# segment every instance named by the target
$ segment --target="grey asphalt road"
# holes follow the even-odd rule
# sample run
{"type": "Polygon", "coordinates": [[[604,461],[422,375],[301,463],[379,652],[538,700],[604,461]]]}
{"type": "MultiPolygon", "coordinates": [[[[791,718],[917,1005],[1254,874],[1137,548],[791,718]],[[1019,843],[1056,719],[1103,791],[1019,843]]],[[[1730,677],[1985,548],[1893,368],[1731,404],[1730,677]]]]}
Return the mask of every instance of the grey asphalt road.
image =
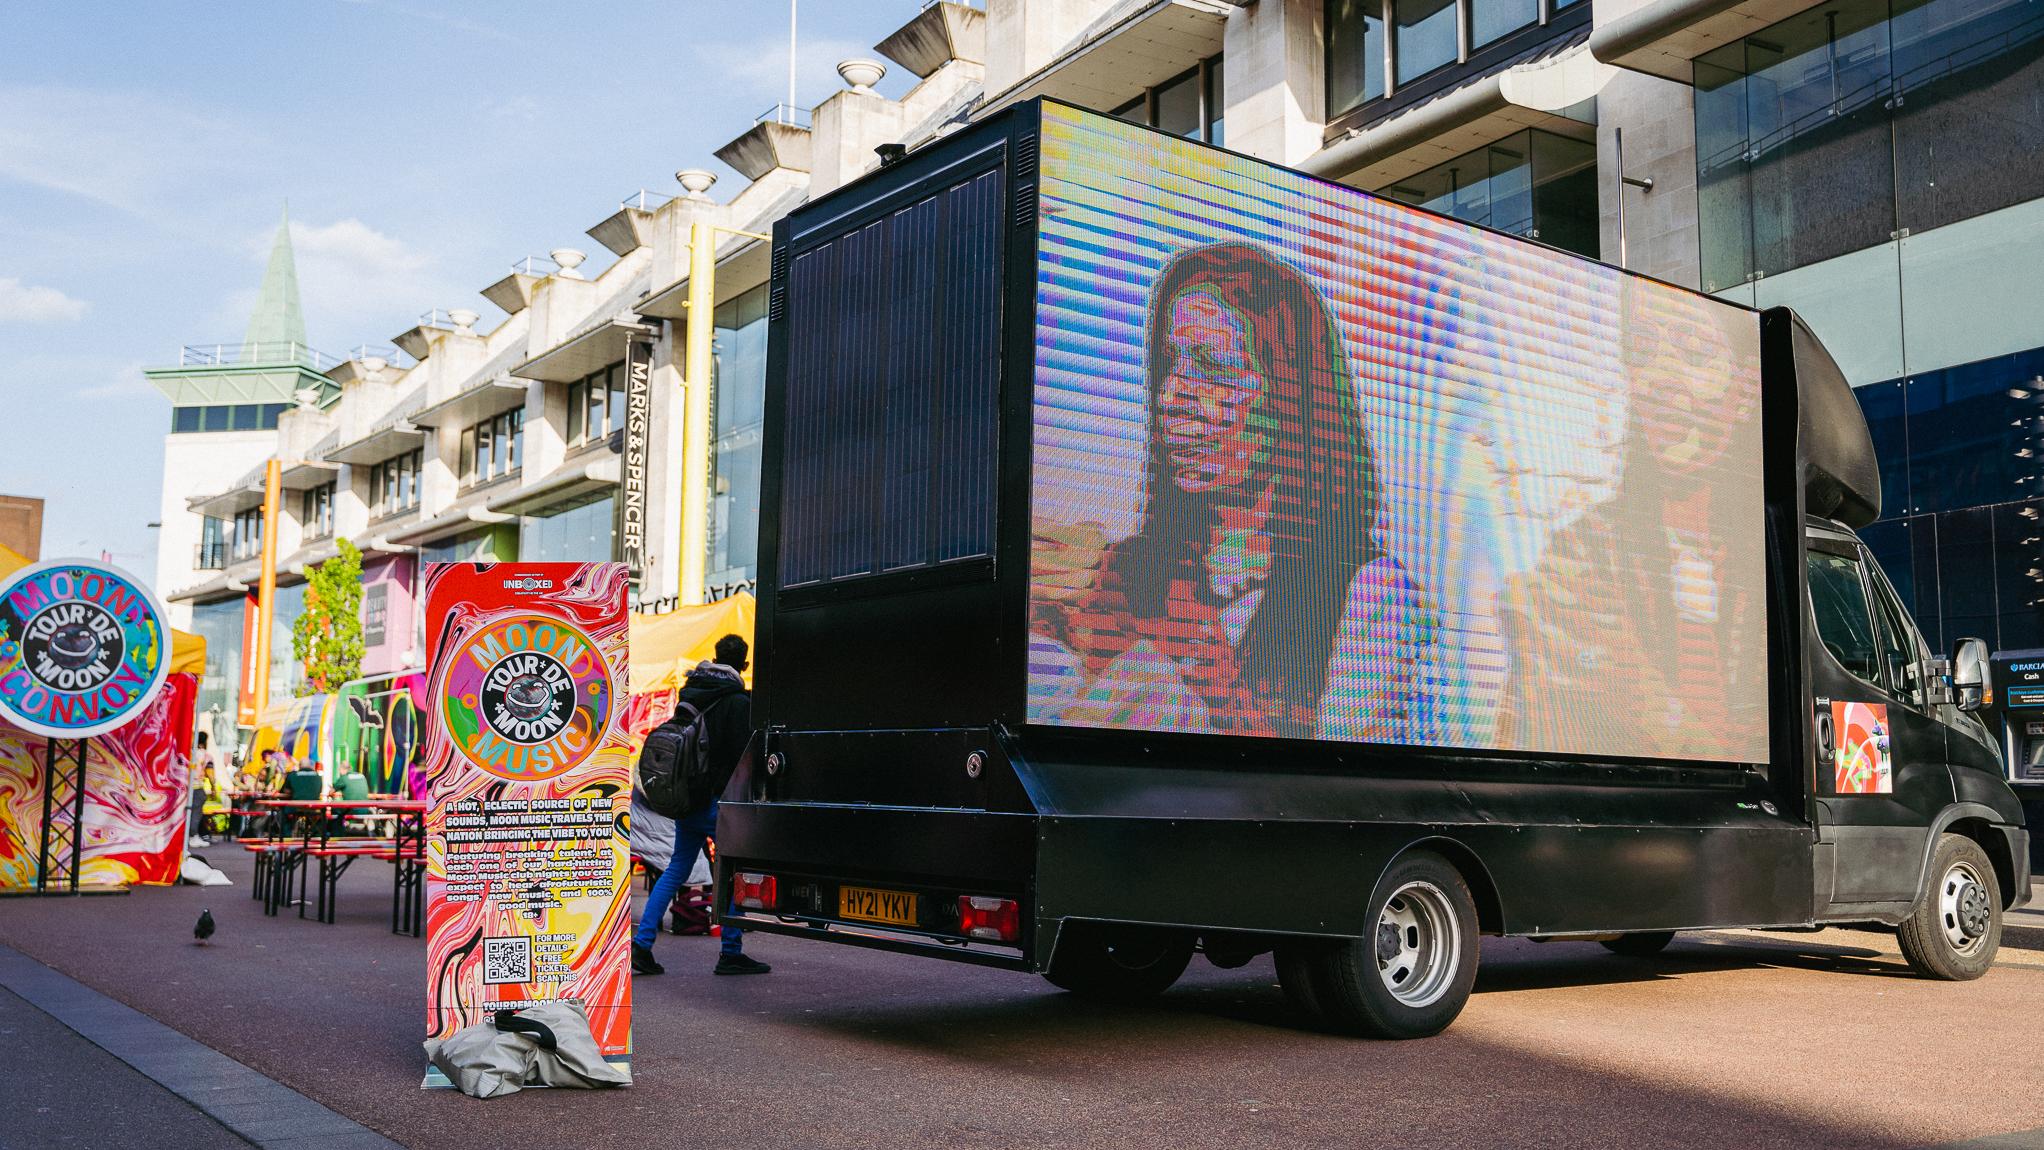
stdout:
{"type": "MultiPolygon", "coordinates": [[[[1922,1147],[2044,1128],[2044,917],[2012,930],[2002,965],[1975,984],[1937,984],[1910,977],[1889,936],[1864,933],[1686,935],[1656,960],[1619,959],[1594,945],[1484,940],[1484,971],[1469,1009],[1445,1036],[1411,1043],[1373,1043],[1308,1032],[1289,1014],[1267,958],[1230,972],[1196,962],[1181,985],[1155,1002],[1102,1005],[1076,1000],[1034,977],[759,935],[747,949],[776,966],[765,978],[713,978],[714,939],[664,937],[658,950],[670,973],[636,984],[636,1086],[616,1094],[541,1090],[487,1103],[420,1089],[424,946],[389,933],[389,870],[364,863],[347,877],[338,925],[262,916],[245,889],[143,889],[125,897],[0,903],[0,940],[407,1145],[437,1150],[489,1147],[1150,1147],[1377,1146],[1462,1148],[1555,1146],[1922,1147]],[[221,922],[212,946],[193,946],[189,929],[203,905],[221,922]]],[[[129,1107],[148,1122],[148,1091],[119,1089],[120,1069],[80,1067],[72,1104],[129,1107]]],[[[246,861],[216,850],[214,860],[245,883],[246,861]]],[[[2036,1134],[1998,1144],[2044,1146],[2036,1134]]]]}

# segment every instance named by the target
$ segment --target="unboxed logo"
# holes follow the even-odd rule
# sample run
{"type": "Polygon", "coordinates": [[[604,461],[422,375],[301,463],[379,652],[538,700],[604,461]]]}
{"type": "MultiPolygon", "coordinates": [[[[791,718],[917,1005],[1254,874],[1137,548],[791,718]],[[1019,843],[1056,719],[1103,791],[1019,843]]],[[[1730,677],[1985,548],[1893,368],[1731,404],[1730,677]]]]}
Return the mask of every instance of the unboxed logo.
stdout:
{"type": "Polygon", "coordinates": [[[532,575],[513,579],[508,579],[503,582],[503,587],[510,590],[521,590],[525,591],[548,590],[552,589],[554,585],[553,580],[539,578],[532,575]]]}

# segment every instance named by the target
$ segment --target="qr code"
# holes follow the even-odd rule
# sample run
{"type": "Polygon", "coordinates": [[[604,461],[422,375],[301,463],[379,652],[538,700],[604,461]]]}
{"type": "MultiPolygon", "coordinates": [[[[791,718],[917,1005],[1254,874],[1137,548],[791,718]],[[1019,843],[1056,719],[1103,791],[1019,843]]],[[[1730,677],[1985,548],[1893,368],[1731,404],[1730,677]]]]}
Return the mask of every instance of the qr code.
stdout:
{"type": "Polygon", "coordinates": [[[490,938],[483,939],[483,983],[488,984],[523,984],[531,981],[531,938],[522,936],[490,938]]]}

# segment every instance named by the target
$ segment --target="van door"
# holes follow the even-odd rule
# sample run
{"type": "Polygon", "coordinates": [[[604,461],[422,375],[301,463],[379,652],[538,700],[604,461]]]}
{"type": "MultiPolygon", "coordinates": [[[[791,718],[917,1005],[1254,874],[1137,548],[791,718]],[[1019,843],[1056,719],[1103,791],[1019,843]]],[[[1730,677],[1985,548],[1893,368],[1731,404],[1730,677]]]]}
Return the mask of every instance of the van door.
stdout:
{"type": "Polygon", "coordinates": [[[1911,902],[1915,898],[1931,820],[1953,800],[1944,733],[1928,690],[1930,669],[1926,652],[1870,558],[1855,540],[1813,535],[1807,555],[1811,608],[1819,643],[1811,651],[1811,684],[1820,735],[1814,794],[1824,840],[1833,843],[1832,904],[1911,902]]]}

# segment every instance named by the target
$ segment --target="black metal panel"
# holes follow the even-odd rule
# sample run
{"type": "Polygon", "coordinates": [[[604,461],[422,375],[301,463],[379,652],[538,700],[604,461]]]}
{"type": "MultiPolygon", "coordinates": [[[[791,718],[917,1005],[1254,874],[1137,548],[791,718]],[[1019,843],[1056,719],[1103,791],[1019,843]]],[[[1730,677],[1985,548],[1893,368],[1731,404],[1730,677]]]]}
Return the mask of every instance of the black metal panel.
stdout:
{"type": "Polygon", "coordinates": [[[903,161],[802,207],[776,227],[776,291],[786,304],[770,331],[762,484],[761,571],[756,723],[816,730],[983,726],[998,719],[1005,696],[1001,599],[1022,593],[997,577],[995,532],[1014,428],[1005,425],[1013,393],[1027,397],[1028,373],[1003,357],[1015,277],[1029,261],[1013,259],[1009,139],[1001,129],[983,128],[922,148],[903,161]]]}
{"type": "Polygon", "coordinates": [[[1035,816],[984,812],[788,803],[765,804],[728,800],[719,807],[719,861],[742,869],[757,862],[760,869],[921,886],[980,886],[990,893],[1017,892],[1028,889],[1035,862],[1035,816]]]}
{"type": "Polygon", "coordinates": [[[1359,936],[1367,929],[1366,903],[1377,878],[1394,856],[1414,845],[1474,856],[1496,893],[1502,928],[1508,934],[1553,934],[1803,923],[1810,919],[1810,829],[1779,820],[1749,819],[1717,826],[1496,823],[1351,822],[1057,817],[1045,819],[1037,883],[1038,912],[1042,919],[1070,916],[1261,932],[1359,936]]]}
{"type": "Polygon", "coordinates": [[[764,748],[779,764],[776,772],[750,771],[742,796],[765,802],[860,804],[1034,813],[996,732],[987,728],[928,729],[831,732],[771,732],[764,748]]]}

